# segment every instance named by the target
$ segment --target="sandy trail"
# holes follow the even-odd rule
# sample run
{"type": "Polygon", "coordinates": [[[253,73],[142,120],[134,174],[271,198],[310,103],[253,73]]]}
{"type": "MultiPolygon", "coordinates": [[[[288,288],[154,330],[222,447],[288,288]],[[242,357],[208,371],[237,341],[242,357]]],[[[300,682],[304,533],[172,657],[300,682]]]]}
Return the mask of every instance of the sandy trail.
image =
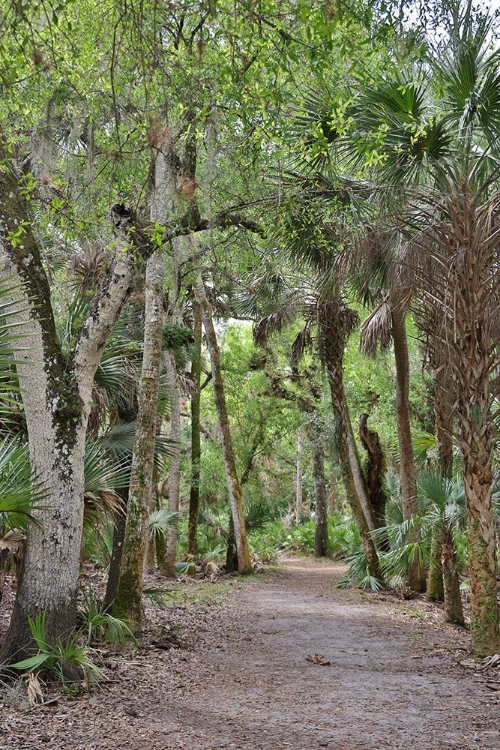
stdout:
{"type": "Polygon", "coordinates": [[[340,569],[332,563],[307,560],[287,560],[284,574],[247,581],[229,604],[208,614],[208,619],[191,622],[190,629],[199,627],[200,648],[174,651],[147,650],[117,671],[117,683],[107,686],[100,695],[32,710],[10,707],[0,744],[0,750],[21,750],[40,747],[80,749],[217,750],[227,748],[270,750],[325,748],[332,750],[366,750],[403,748],[413,750],[500,750],[500,693],[486,686],[495,679],[472,667],[461,649],[468,643],[464,634],[437,626],[415,603],[365,596],[361,592],[335,589],[340,569]],[[209,630],[210,638],[203,648],[204,631],[209,630]]]}

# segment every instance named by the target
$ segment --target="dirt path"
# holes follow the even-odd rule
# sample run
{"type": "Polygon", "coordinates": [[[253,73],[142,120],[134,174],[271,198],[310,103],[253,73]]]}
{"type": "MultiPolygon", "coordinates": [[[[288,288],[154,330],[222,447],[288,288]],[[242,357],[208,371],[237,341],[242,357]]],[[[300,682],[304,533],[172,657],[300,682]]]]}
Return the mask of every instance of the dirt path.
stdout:
{"type": "Polygon", "coordinates": [[[359,592],[338,590],[332,587],[340,572],[332,563],[287,560],[285,574],[246,582],[240,595],[223,607],[201,608],[195,613],[177,611],[171,622],[181,621],[185,630],[197,631],[200,641],[194,649],[161,650],[151,634],[149,648],[131,660],[115,661],[116,682],[105,687],[100,695],[33,709],[12,700],[0,710],[7,712],[0,740],[0,750],[24,750],[31,748],[186,750],[220,750],[224,748],[271,750],[329,748],[333,750],[369,750],[382,749],[439,750],[500,749],[500,692],[491,689],[500,672],[488,675],[472,666],[465,653],[466,638],[459,632],[453,634],[437,625],[425,605],[366,596],[359,592]]]}

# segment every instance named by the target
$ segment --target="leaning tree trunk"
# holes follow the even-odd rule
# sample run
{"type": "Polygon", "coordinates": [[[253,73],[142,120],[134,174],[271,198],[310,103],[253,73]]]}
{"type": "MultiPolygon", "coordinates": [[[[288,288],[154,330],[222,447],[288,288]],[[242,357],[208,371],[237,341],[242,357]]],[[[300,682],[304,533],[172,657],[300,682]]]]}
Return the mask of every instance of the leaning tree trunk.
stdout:
{"type": "Polygon", "coordinates": [[[210,306],[207,297],[203,281],[198,279],[194,287],[195,294],[200,307],[208,347],[210,354],[214,388],[214,394],[222,443],[227,484],[235,535],[238,558],[238,573],[251,573],[252,567],[250,553],[247,540],[240,485],[237,474],[229,423],[220,360],[220,354],[210,306]]]}
{"type": "Polygon", "coordinates": [[[12,291],[12,300],[17,303],[12,319],[14,323],[21,323],[17,370],[19,375],[27,425],[32,470],[44,484],[48,506],[33,512],[36,522],[29,525],[23,568],[10,626],[0,656],[1,663],[24,654],[33,642],[27,619],[41,611],[45,613],[47,640],[52,643],[69,632],[76,622],[76,605],[83,519],[84,463],[85,440],[92,399],[93,378],[108,337],[131,290],[134,270],[133,260],[127,251],[118,253],[100,293],[93,300],[89,316],[83,324],[69,358],[64,357],[57,337],[50,299],[50,289],[44,270],[39,248],[31,227],[29,213],[15,171],[8,167],[9,154],[5,142],[0,138],[3,166],[0,176],[0,249],[3,277],[8,276],[24,285],[12,291]],[[13,241],[22,226],[22,242],[13,241]]]}
{"type": "Polygon", "coordinates": [[[356,321],[355,314],[338,300],[318,303],[318,349],[321,360],[327,370],[336,428],[336,440],[343,479],[350,508],[359,531],[370,575],[382,581],[377,552],[370,532],[375,528],[373,517],[354,439],[343,384],[343,355],[345,343],[356,321]]]}

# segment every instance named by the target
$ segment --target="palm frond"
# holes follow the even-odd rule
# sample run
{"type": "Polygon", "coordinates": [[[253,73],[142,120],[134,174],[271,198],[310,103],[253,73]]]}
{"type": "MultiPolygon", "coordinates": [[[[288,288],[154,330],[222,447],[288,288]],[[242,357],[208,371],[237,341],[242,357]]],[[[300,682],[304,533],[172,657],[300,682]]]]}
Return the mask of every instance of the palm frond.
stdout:
{"type": "Polygon", "coordinates": [[[361,326],[359,349],[365,354],[371,357],[376,355],[378,347],[382,350],[388,349],[392,341],[392,335],[391,312],[388,300],[384,299],[372,313],[366,319],[361,326]]]}

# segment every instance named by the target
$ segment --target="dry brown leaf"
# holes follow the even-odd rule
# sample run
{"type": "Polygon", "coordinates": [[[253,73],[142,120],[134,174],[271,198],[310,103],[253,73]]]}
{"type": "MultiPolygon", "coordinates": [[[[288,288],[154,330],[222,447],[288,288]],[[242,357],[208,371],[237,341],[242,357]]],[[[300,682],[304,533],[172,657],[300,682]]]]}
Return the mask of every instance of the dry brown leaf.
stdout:
{"type": "Polygon", "coordinates": [[[323,656],[321,654],[315,653],[316,654],[308,655],[306,656],[306,660],[314,664],[315,664],[323,666],[329,666],[331,665],[331,661],[327,660],[325,660],[323,656]]]}
{"type": "Polygon", "coordinates": [[[29,703],[33,706],[45,703],[44,702],[44,696],[39,679],[35,673],[30,673],[28,676],[28,680],[27,691],[29,703]]]}

